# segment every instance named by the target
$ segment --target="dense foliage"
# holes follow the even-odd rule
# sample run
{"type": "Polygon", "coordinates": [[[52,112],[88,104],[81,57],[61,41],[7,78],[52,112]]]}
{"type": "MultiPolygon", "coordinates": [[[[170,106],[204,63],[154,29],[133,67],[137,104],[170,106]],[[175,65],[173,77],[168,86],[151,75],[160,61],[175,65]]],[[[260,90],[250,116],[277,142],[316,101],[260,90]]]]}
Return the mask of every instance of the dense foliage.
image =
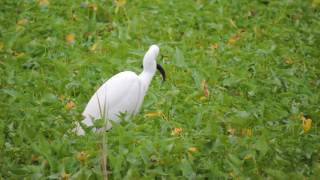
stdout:
{"type": "Polygon", "coordinates": [[[0,178],[7,179],[101,179],[101,137],[89,131],[85,137],[77,137],[70,131],[74,126],[74,122],[82,120],[81,113],[92,94],[107,79],[120,71],[129,70],[140,72],[143,55],[151,44],[156,43],[161,47],[161,54],[158,60],[164,66],[169,79],[163,84],[158,73],[152,82],[140,114],[130,121],[116,125],[107,134],[109,179],[158,179],[264,178],[268,177],[278,179],[289,178],[320,177],[320,138],[319,134],[320,102],[320,5],[317,0],[210,0],[152,0],[118,1],[102,0],[0,0],[0,178]]]}

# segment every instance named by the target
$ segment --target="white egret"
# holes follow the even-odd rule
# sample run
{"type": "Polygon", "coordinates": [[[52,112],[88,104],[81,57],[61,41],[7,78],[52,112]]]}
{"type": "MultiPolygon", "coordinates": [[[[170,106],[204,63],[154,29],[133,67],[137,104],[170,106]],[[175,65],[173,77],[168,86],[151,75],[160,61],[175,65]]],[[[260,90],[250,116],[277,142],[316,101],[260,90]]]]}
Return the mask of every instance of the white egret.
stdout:
{"type": "MultiPolygon", "coordinates": [[[[152,45],[146,53],[143,59],[143,70],[138,76],[136,73],[129,71],[125,71],[117,74],[112,77],[103,84],[95,93],[91,98],[82,114],[86,118],[81,122],[87,126],[92,126],[95,120],[100,119],[105,119],[117,122],[119,122],[119,116],[121,113],[125,113],[130,116],[138,113],[142,104],[145,95],[151,81],[158,68],[162,76],[164,81],[166,77],[164,69],[160,65],[156,63],[156,59],[158,55],[159,51],[159,47],[156,45],[152,45]]],[[[84,135],[85,132],[78,122],[75,130],[78,135],[84,135]]],[[[108,121],[107,125],[101,130],[107,130],[111,128],[112,124],[108,121]]]]}

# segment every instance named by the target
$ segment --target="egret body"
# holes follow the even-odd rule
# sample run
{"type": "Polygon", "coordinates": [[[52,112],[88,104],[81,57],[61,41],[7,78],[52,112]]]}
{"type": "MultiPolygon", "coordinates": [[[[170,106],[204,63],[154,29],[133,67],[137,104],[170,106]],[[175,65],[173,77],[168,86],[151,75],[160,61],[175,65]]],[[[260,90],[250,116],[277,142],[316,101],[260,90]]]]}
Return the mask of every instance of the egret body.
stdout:
{"type": "MultiPolygon", "coordinates": [[[[163,69],[160,65],[156,63],[156,59],[158,55],[159,51],[159,47],[156,45],[152,45],[146,53],[143,59],[143,70],[138,76],[136,73],[129,71],[125,71],[117,74],[112,77],[103,84],[94,94],[91,98],[82,114],[85,119],[81,122],[87,126],[92,126],[95,120],[100,119],[105,119],[117,122],[119,122],[119,116],[121,113],[125,113],[128,115],[134,115],[138,113],[143,102],[144,97],[147,91],[151,81],[156,72],[157,68],[163,76],[163,80],[165,80],[165,73],[163,69]]],[[[86,134],[78,122],[75,130],[78,135],[82,135],[86,134]]],[[[108,121],[107,126],[102,129],[107,130],[111,128],[112,124],[108,121]]]]}

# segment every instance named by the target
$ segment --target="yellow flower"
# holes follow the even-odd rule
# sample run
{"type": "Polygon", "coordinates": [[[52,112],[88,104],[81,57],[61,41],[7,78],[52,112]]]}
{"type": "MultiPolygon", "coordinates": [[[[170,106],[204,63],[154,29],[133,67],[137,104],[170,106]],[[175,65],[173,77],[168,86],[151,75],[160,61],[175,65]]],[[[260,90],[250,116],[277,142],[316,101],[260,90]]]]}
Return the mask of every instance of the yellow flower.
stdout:
{"type": "Polygon", "coordinates": [[[306,118],[302,113],[301,116],[302,126],[305,133],[307,133],[312,127],[312,119],[308,118],[306,118]]]}
{"type": "Polygon", "coordinates": [[[115,13],[118,13],[119,9],[123,7],[126,3],[126,0],[116,0],[114,1],[116,6],[115,13]]]}
{"type": "Polygon", "coordinates": [[[126,0],[115,0],[115,2],[116,6],[120,8],[121,7],[122,7],[126,4],[126,0]]]}
{"type": "Polygon", "coordinates": [[[89,49],[91,52],[95,52],[98,45],[98,43],[94,43],[89,49]]]}
{"type": "Polygon", "coordinates": [[[253,159],[253,156],[250,154],[248,154],[242,159],[247,160],[253,159]]]}
{"type": "Polygon", "coordinates": [[[305,133],[307,133],[312,127],[312,120],[310,119],[306,119],[302,121],[302,125],[305,133]]]}
{"type": "Polygon", "coordinates": [[[65,108],[69,110],[75,107],[75,103],[71,100],[70,100],[66,103],[65,108]]]}
{"type": "Polygon", "coordinates": [[[65,97],[64,95],[60,95],[59,98],[60,101],[62,101],[66,98],[65,97]]]}
{"type": "Polygon", "coordinates": [[[97,4],[95,3],[90,3],[88,7],[94,11],[97,11],[98,9],[97,4]]]}
{"type": "Polygon", "coordinates": [[[190,147],[188,150],[189,152],[194,153],[198,152],[198,149],[195,147],[190,147]]]}
{"type": "Polygon", "coordinates": [[[27,24],[28,22],[28,20],[26,19],[21,19],[17,21],[17,25],[23,26],[27,24]]]}
{"type": "Polygon", "coordinates": [[[231,45],[235,44],[240,38],[241,37],[241,33],[245,32],[245,29],[240,29],[235,35],[231,36],[232,37],[228,40],[228,44],[231,45]]]}
{"type": "Polygon", "coordinates": [[[64,180],[68,180],[70,178],[70,174],[63,172],[61,175],[61,179],[64,180]]]}
{"type": "Polygon", "coordinates": [[[75,42],[75,35],[73,34],[68,34],[68,36],[67,34],[65,38],[67,42],[67,43],[72,44],[76,43],[75,42]]]}
{"type": "Polygon", "coordinates": [[[28,20],[26,19],[21,19],[17,21],[16,31],[20,31],[24,29],[24,25],[25,27],[28,23],[28,20]]]}
{"type": "Polygon", "coordinates": [[[88,158],[89,156],[86,152],[82,151],[78,153],[76,159],[77,157],[77,161],[78,160],[81,162],[85,162],[88,158]]]}
{"type": "Polygon", "coordinates": [[[38,0],[38,5],[41,7],[47,7],[49,5],[49,1],[47,0],[38,0]]]}
{"type": "Polygon", "coordinates": [[[212,49],[216,49],[219,48],[219,45],[216,43],[212,44],[211,47],[212,49]]]}
{"type": "Polygon", "coordinates": [[[285,64],[290,65],[294,64],[293,63],[293,60],[291,58],[287,58],[286,60],[285,58],[285,64]]]}
{"type": "Polygon", "coordinates": [[[231,37],[228,41],[228,44],[234,44],[236,41],[236,39],[232,37],[232,39],[231,37]]]}
{"type": "Polygon", "coordinates": [[[235,135],[236,131],[236,129],[234,128],[229,127],[227,130],[227,132],[231,135],[235,135]]]}
{"type": "Polygon", "coordinates": [[[240,38],[240,35],[238,34],[237,34],[233,36],[228,40],[228,44],[233,45],[231,44],[235,44],[240,38]]]}
{"type": "Polygon", "coordinates": [[[174,128],[171,133],[172,136],[177,136],[181,134],[183,130],[182,128],[174,128]]]}

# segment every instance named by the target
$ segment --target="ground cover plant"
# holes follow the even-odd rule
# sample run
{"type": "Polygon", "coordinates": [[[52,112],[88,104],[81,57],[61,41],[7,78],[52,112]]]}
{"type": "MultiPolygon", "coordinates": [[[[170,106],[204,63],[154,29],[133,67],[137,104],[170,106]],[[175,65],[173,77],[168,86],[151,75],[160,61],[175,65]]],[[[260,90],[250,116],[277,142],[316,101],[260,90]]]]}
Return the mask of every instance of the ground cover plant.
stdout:
{"type": "Polygon", "coordinates": [[[143,54],[151,44],[157,43],[160,47],[160,56],[157,60],[164,66],[169,79],[163,84],[159,75],[155,77],[147,94],[140,114],[130,121],[116,125],[107,133],[108,175],[110,179],[231,179],[248,178],[293,179],[316,178],[320,176],[320,138],[319,133],[320,103],[320,5],[319,1],[297,0],[214,0],[210,1],[200,0],[156,0],[152,1],[142,0],[128,1],[86,0],[0,0],[0,179],[102,179],[101,162],[101,137],[89,131],[85,137],[79,137],[70,131],[76,121],[82,120],[81,114],[90,97],[103,82],[116,73],[126,70],[140,72],[143,54]]]}

